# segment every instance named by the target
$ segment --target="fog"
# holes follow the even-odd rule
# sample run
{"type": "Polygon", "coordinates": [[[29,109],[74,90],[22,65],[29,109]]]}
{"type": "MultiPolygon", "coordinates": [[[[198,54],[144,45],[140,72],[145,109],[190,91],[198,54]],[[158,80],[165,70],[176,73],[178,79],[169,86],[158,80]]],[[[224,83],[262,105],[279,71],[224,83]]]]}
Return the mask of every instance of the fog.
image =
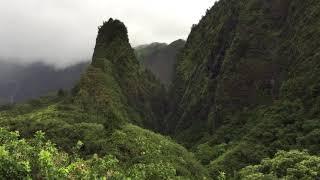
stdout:
{"type": "Polygon", "coordinates": [[[159,1],[141,0],[27,0],[0,0],[0,57],[1,61],[16,61],[23,64],[39,61],[61,67],[90,59],[93,51],[98,26],[111,17],[119,19],[127,25],[129,34],[130,41],[133,46],[155,42],[164,42],[169,43],[177,39],[186,39],[191,28],[192,24],[196,24],[209,8],[214,4],[215,0],[163,0],[159,1]]]}

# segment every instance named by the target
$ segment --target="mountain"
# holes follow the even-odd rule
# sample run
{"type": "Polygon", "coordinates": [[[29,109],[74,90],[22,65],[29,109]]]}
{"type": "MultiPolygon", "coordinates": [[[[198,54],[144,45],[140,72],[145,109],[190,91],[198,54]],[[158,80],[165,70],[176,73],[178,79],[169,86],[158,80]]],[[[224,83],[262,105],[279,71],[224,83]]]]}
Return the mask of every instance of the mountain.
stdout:
{"type": "MultiPolygon", "coordinates": [[[[0,60],[0,104],[11,103],[17,103],[47,95],[54,92],[58,91],[59,89],[70,90],[80,79],[81,74],[85,71],[89,63],[85,62],[58,69],[52,66],[41,63],[34,63],[26,65],[22,65],[14,62],[14,59],[12,59],[13,62],[3,61],[0,60]]],[[[177,53],[184,45],[184,40],[178,40],[168,45],[159,43],[155,43],[148,45],[143,45],[135,48],[135,52],[140,62],[156,76],[163,84],[167,85],[171,82],[174,71],[174,66],[177,53]]]]}
{"type": "Polygon", "coordinates": [[[176,61],[179,51],[183,48],[185,44],[185,40],[176,40],[168,45],[164,43],[151,43],[153,44],[139,46],[135,48],[136,54],[138,59],[144,67],[145,67],[153,73],[161,82],[167,86],[171,84],[173,78],[176,61]]]}
{"type": "Polygon", "coordinates": [[[99,33],[96,40],[96,45],[93,56],[92,62],[87,71],[82,77],[77,87],[76,98],[83,106],[85,111],[102,109],[107,115],[110,120],[141,121],[136,123],[152,129],[161,128],[161,121],[166,110],[165,93],[164,87],[154,77],[150,72],[144,70],[140,65],[129,42],[126,28],[122,22],[110,19],[109,21],[99,28],[99,33]]]}
{"type": "Polygon", "coordinates": [[[0,104],[9,103],[15,103],[37,98],[62,89],[68,90],[72,88],[80,78],[81,75],[85,70],[88,64],[87,62],[80,63],[72,66],[67,67],[63,69],[57,69],[52,66],[41,63],[35,63],[28,65],[21,65],[18,63],[9,62],[5,61],[0,61],[0,104]]]}
{"type": "Polygon", "coordinates": [[[127,29],[121,21],[112,19],[104,23],[99,29],[92,61],[70,93],[60,91],[54,96],[44,97],[20,104],[0,106],[0,139],[0,175],[1,179],[171,179],[319,179],[320,175],[320,60],[320,1],[314,0],[305,1],[293,0],[220,0],[210,9],[197,25],[193,25],[190,35],[176,59],[172,84],[167,90],[154,75],[140,64],[137,57],[166,48],[165,44],[155,44],[141,47],[142,53],[135,53],[129,42],[127,29]]]}
{"type": "Polygon", "coordinates": [[[273,156],[278,150],[305,149],[314,154],[319,154],[320,121],[319,94],[320,71],[319,67],[320,51],[320,18],[320,2],[315,0],[308,1],[288,0],[220,0],[210,9],[197,25],[194,25],[185,45],[177,61],[176,75],[171,92],[170,113],[166,119],[166,131],[188,147],[194,149],[203,163],[207,164],[212,177],[218,176],[220,171],[224,171],[230,179],[240,169],[250,164],[257,164],[264,158],[273,156]]]}
{"type": "Polygon", "coordinates": [[[141,67],[128,40],[127,30],[124,24],[118,20],[110,19],[98,28],[99,29],[93,56],[91,63],[77,85],[68,93],[60,93],[56,96],[45,97],[22,104],[2,106],[0,110],[0,126],[7,129],[0,129],[0,142],[6,146],[0,146],[0,176],[9,179],[20,177],[68,179],[98,179],[103,178],[126,179],[130,178],[137,179],[171,179],[175,178],[190,179],[204,179],[207,175],[206,169],[186,149],[169,138],[145,129],[162,129],[161,123],[166,107],[165,100],[165,89],[155,77],[148,71],[141,67]],[[19,148],[13,148],[20,143],[19,148]]]}

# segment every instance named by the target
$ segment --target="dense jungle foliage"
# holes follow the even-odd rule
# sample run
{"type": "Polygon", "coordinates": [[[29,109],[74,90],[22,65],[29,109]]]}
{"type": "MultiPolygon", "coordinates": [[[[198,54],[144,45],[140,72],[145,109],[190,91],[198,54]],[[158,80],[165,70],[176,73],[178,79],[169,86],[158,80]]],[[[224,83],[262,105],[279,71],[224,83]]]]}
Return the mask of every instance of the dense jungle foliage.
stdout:
{"type": "MultiPolygon", "coordinates": [[[[249,165],[260,163],[262,159],[275,156],[278,151],[295,149],[308,151],[312,154],[317,156],[320,152],[320,95],[319,91],[320,73],[320,41],[320,2],[316,0],[305,1],[291,0],[219,0],[207,13],[198,24],[194,25],[184,48],[177,61],[176,76],[171,92],[171,98],[170,114],[166,119],[167,133],[192,150],[208,169],[211,177],[216,177],[220,171],[224,171],[227,178],[237,177],[239,170],[249,165]]],[[[320,171],[315,171],[318,176],[320,171]]]]}
{"type": "Polygon", "coordinates": [[[1,165],[3,177],[32,178],[38,179],[46,178],[89,179],[103,177],[121,179],[128,177],[135,179],[172,179],[173,177],[201,179],[207,176],[206,169],[195,159],[194,155],[168,137],[163,136],[144,129],[139,126],[156,130],[161,128],[160,120],[165,113],[165,92],[164,88],[151,73],[140,66],[128,39],[127,30],[123,23],[117,20],[110,19],[100,27],[92,62],[78,84],[70,92],[58,91],[57,96],[40,98],[22,104],[1,106],[0,121],[1,127],[13,132],[18,131],[21,136],[26,139],[19,139],[18,134],[1,130],[8,136],[14,135],[14,140],[6,142],[7,137],[3,137],[1,158],[5,160],[1,165]],[[48,147],[30,143],[39,130],[43,132],[50,141],[48,147]],[[25,143],[21,150],[14,150],[13,146],[18,146],[17,143],[25,143]],[[24,151],[32,153],[24,155],[24,151]],[[41,163],[48,163],[40,167],[41,163]]]}
{"type": "Polygon", "coordinates": [[[5,179],[197,179],[320,179],[320,13],[320,1],[314,0],[303,1],[293,0],[220,0],[210,9],[198,24],[193,26],[185,46],[177,56],[173,83],[167,91],[152,73],[141,66],[129,42],[126,28],[122,22],[111,19],[103,24],[99,29],[92,62],[78,84],[69,92],[59,91],[56,96],[42,98],[22,104],[0,106],[0,178],[5,179]]]}

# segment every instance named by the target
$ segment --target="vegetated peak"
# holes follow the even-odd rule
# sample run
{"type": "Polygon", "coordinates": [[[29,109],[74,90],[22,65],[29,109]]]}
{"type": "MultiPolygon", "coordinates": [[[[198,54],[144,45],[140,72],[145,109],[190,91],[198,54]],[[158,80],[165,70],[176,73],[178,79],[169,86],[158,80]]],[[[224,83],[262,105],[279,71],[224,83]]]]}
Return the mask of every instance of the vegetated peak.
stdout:
{"type": "Polygon", "coordinates": [[[107,128],[111,129],[122,124],[122,122],[133,122],[138,125],[157,129],[160,125],[156,124],[161,117],[164,101],[165,100],[155,100],[157,96],[162,97],[165,90],[152,74],[141,68],[140,64],[135,55],[134,51],[129,42],[128,37],[127,28],[121,21],[117,20],[109,19],[109,21],[105,22],[99,29],[91,65],[82,77],[78,87],[76,88],[77,101],[83,106],[85,111],[91,110],[94,113],[98,113],[102,115],[107,128]]]}
{"type": "Polygon", "coordinates": [[[108,21],[104,22],[102,26],[99,27],[98,35],[96,39],[96,44],[93,56],[92,66],[101,68],[105,67],[105,61],[110,61],[118,64],[125,63],[130,60],[134,59],[134,52],[129,42],[127,29],[123,22],[110,18],[108,21]]]}
{"type": "Polygon", "coordinates": [[[182,39],[177,39],[179,40],[176,40],[169,44],[170,47],[184,46],[186,42],[186,41],[182,39]]]}
{"type": "Polygon", "coordinates": [[[99,29],[97,39],[97,43],[109,43],[113,41],[114,39],[119,38],[127,42],[129,42],[128,36],[128,32],[126,27],[122,21],[115,19],[111,18],[107,21],[105,23],[104,21],[102,26],[99,26],[99,29]]]}

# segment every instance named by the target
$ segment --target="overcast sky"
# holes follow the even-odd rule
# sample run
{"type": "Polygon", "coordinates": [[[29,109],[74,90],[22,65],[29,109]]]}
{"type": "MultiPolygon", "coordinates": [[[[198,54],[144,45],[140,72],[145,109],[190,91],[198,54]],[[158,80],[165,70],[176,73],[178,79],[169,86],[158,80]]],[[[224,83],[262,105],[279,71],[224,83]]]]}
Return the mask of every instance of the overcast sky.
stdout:
{"type": "Polygon", "coordinates": [[[51,64],[60,65],[72,64],[83,59],[90,59],[93,51],[98,26],[111,17],[119,19],[125,23],[128,28],[130,41],[133,46],[154,42],[165,42],[169,43],[179,38],[186,39],[191,28],[192,24],[196,24],[209,8],[214,4],[215,0],[0,0],[0,57],[10,58],[11,57],[20,58],[23,63],[41,60],[51,64]]]}

